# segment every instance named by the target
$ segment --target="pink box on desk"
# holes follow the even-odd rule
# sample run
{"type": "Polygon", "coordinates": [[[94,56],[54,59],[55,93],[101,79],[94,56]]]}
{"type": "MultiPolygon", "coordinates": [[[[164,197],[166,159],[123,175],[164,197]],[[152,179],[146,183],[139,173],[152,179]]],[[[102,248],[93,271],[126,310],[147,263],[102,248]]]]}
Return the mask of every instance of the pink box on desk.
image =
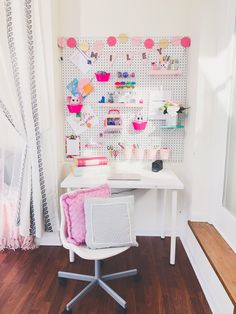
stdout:
{"type": "Polygon", "coordinates": [[[74,158],[74,162],[77,167],[95,166],[102,165],[107,165],[108,163],[108,159],[106,157],[100,156],[102,157],[90,157],[74,158]]]}

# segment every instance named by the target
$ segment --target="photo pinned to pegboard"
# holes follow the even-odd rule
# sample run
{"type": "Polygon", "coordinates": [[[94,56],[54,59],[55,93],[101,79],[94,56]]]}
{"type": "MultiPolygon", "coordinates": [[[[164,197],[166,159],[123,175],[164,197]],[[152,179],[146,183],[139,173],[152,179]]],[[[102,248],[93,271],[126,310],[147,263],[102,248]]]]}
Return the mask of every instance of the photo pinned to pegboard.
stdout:
{"type": "MultiPolygon", "coordinates": [[[[164,148],[170,150],[169,161],[174,162],[182,162],[184,150],[184,132],[185,112],[176,116],[176,124],[167,125],[167,117],[173,115],[173,104],[183,108],[187,108],[187,87],[188,53],[186,48],[190,46],[190,39],[186,37],[162,37],[158,36],[150,38],[138,37],[130,38],[124,34],[118,36],[96,38],[75,38],[69,41],[69,45],[62,47],[63,63],[61,61],[63,85],[65,96],[64,110],[65,120],[65,136],[71,135],[80,136],[80,155],[103,155],[110,159],[128,159],[125,149],[129,150],[135,147],[147,151],[143,158],[147,158],[149,150],[164,148]],[[162,108],[161,117],[149,119],[150,103],[150,92],[155,91],[170,91],[171,99],[163,99],[168,103],[162,108]],[[112,147],[117,154],[112,154],[108,147],[112,147]]],[[[135,159],[135,154],[130,158],[135,159]]]]}

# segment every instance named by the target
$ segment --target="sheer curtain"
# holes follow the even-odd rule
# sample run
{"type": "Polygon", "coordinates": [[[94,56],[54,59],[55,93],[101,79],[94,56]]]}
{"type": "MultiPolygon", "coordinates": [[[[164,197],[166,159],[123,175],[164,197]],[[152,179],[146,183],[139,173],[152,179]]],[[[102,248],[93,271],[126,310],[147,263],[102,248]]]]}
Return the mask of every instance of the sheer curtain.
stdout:
{"type": "Polygon", "coordinates": [[[17,248],[30,249],[35,247],[34,237],[42,237],[44,231],[53,232],[58,230],[57,186],[56,169],[56,144],[55,123],[53,118],[55,109],[53,77],[53,63],[51,7],[51,1],[38,0],[0,1],[0,124],[0,242],[0,249],[9,248],[17,248]]]}

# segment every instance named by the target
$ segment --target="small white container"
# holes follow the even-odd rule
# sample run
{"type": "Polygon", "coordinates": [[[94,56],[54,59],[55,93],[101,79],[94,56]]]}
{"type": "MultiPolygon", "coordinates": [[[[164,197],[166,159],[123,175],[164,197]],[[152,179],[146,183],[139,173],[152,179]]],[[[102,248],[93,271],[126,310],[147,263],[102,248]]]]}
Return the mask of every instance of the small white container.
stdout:
{"type": "Polygon", "coordinates": [[[175,127],[177,124],[178,115],[174,116],[172,116],[168,114],[166,114],[166,126],[168,126],[175,127]]]}

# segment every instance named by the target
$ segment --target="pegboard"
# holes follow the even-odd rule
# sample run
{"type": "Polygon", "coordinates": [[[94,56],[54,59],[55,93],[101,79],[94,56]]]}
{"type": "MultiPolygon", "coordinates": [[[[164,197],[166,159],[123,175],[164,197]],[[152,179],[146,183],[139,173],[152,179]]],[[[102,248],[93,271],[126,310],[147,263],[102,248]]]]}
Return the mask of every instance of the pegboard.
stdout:
{"type": "MultiPolygon", "coordinates": [[[[66,87],[75,77],[79,80],[83,78],[93,79],[92,83],[94,87],[94,91],[89,96],[84,99],[84,106],[91,106],[99,120],[98,124],[80,135],[81,141],[81,155],[86,155],[85,144],[92,142],[96,142],[99,136],[104,130],[104,119],[109,109],[116,109],[116,105],[109,107],[103,107],[103,104],[98,103],[102,96],[108,97],[108,92],[115,92],[114,82],[121,80],[117,78],[117,72],[134,72],[136,84],[135,91],[141,96],[144,101],[143,110],[145,117],[148,113],[149,97],[150,90],[160,89],[161,87],[165,90],[170,90],[172,94],[172,99],[177,101],[186,108],[187,104],[187,83],[188,61],[188,51],[180,45],[176,47],[170,43],[168,47],[162,50],[164,55],[168,55],[179,60],[179,69],[182,75],[151,76],[149,73],[151,69],[151,62],[155,62],[158,58],[158,54],[157,50],[160,39],[168,39],[171,43],[172,37],[152,37],[155,43],[154,49],[146,49],[143,45],[143,41],[147,38],[142,38],[142,44],[136,47],[131,44],[130,40],[126,43],[121,43],[117,40],[116,46],[112,47],[108,46],[106,42],[106,38],[77,38],[77,46],[82,42],[87,41],[91,47],[95,40],[101,40],[105,43],[101,54],[88,73],[84,74],[70,61],[70,57],[74,54],[77,48],[72,48],[66,47],[62,49],[62,55],[63,59],[61,62],[63,87],[65,94],[64,110],[65,122],[65,136],[69,136],[74,134],[73,130],[67,122],[66,117],[70,115],[67,108],[66,96],[72,95],[66,87]],[[94,73],[98,71],[104,71],[112,73],[108,82],[97,82],[94,73]],[[127,65],[124,54],[131,51],[134,55],[131,64],[127,65]],[[108,56],[111,52],[117,54],[117,59],[111,66],[108,61],[108,56]],[[145,64],[139,54],[148,50],[148,60],[145,64]]],[[[147,149],[155,147],[168,147],[171,151],[169,161],[174,162],[182,162],[184,151],[184,129],[162,129],[163,120],[149,120],[145,131],[135,131],[131,123],[135,115],[141,109],[137,108],[126,108],[125,106],[118,108],[121,114],[123,122],[123,126],[121,132],[116,134],[107,134],[102,137],[103,145],[99,148],[93,148],[93,154],[106,156],[110,159],[114,159],[107,150],[107,146],[112,145],[116,149],[120,148],[118,142],[128,145],[135,144],[142,148],[147,149]]],[[[121,150],[116,159],[121,160],[125,158],[121,150]]],[[[180,119],[181,124],[184,125],[185,115],[181,115],[180,119]]]]}

